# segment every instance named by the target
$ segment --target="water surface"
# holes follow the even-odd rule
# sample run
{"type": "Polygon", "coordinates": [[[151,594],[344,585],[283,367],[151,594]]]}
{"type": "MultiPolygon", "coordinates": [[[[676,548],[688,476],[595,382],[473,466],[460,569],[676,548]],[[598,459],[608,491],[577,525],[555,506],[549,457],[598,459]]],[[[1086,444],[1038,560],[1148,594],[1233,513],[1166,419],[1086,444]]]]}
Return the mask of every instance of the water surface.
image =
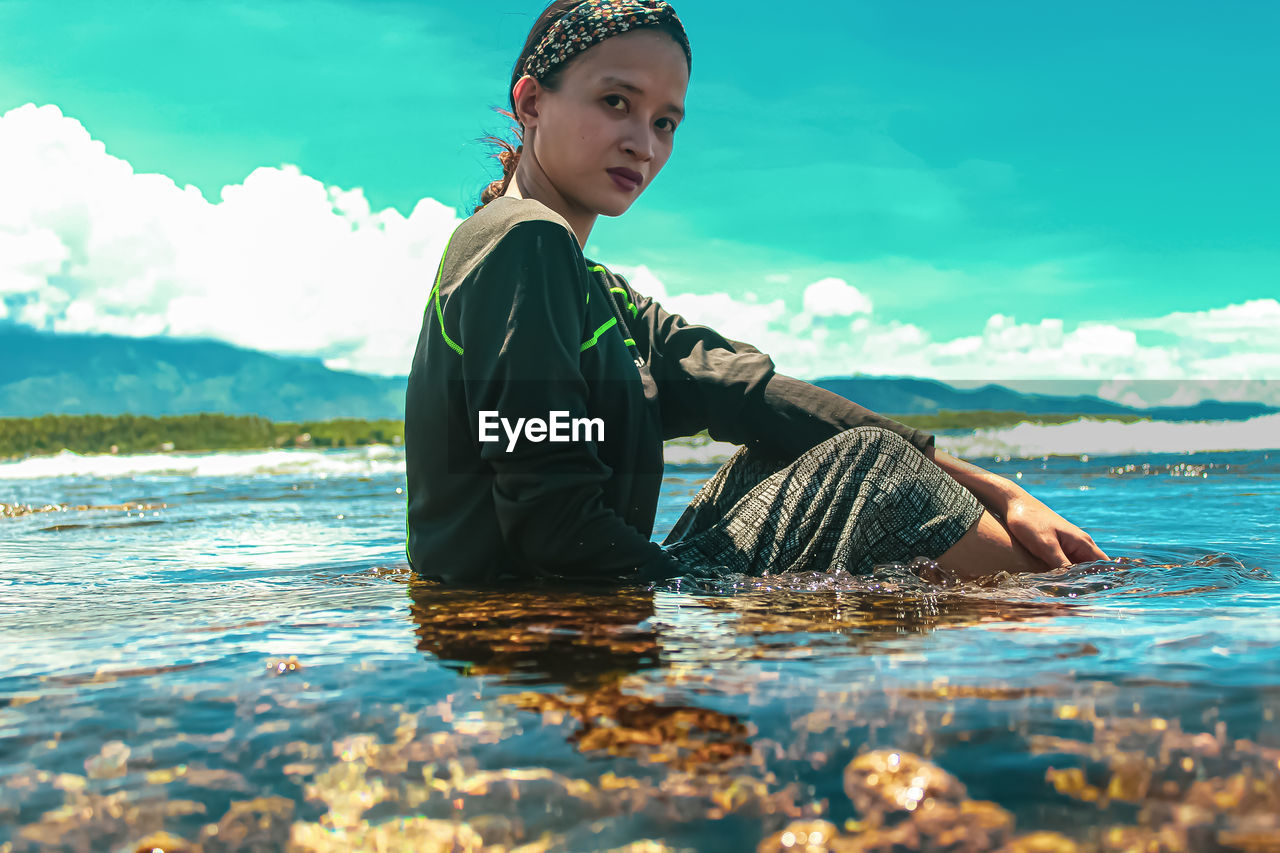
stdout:
{"type": "MultiPolygon", "coordinates": [[[[747,850],[828,849],[1065,850],[1275,850],[1280,833],[1280,599],[1276,589],[1280,456],[1271,451],[986,459],[980,463],[1012,478],[1089,532],[1115,559],[1038,576],[938,585],[923,566],[884,566],[872,576],[801,575],[652,588],[456,591],[413,580],[404,562],[403,456],[378,448],[57,462],[0,465],[0,501],[9,505],[0,552],[0,850],[267,849],[747,850]]],[[[655,538],[661,540],[714,464],[669,465],[655,538]]]]}

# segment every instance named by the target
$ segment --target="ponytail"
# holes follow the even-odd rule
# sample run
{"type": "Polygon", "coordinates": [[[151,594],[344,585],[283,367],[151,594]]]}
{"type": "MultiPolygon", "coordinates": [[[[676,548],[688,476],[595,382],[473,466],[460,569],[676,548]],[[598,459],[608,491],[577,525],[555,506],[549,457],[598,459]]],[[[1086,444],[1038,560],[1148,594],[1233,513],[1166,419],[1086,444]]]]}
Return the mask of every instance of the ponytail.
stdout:
{"type": "MultiPolygon", "coordinates": [[[[523,138],[522,127],[517,123],[514,130],[520,143],[515,146],[503,139],[492,135],[484,137],[484,140],[499,146],[499,151],[495,154],[502,167],[502,177],[491,182],[481,192],[479,204],[474,208],[473,213],[478,211],[492,200],[504,194],[516,170],[523,148],[523,138]]],[[[514,115],[505,111],[499,111],[515,119],[514,115]]]]}

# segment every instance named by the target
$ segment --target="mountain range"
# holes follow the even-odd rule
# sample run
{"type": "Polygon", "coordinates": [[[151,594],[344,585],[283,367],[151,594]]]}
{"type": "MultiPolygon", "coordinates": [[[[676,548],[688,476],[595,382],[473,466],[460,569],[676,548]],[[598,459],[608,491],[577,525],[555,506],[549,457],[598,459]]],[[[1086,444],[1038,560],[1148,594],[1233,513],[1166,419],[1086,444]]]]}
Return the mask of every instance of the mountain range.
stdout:
{"type": "Polygon", "coordinates": [[[0,325],[0,417],[32,417],[44,414],[164,415],[201,413],[254,414],[281,421],[325,420],[339,417],[402,418],[406,380],[328,369],[319,359],[282,356],[241,348],[217,341],[45,333],[14,325],[0,325]]]}
{"type": "MultiPolygon", "coordinates": [[[[46,414],[126,414],[158,415],[209,412],[260,415],[279,422],[342,418],[402,418],[406,378],[379,376],[329,369],[319,359],[282,356],[207,340],[48,333],[12,324],[0,325],[0,417],[30,417],[46,414]]],[[[855,376],[820,378],[811,382],[880,413],[900,415],[953,411],[992,410],[1037,413],[1139,414],[1165,420],[1243,419],[1280,410],[1260,403],[1204,401],[1191,406],[1136,408],[1085,395],[1026,394],[995,383],[978,388],[959,389],[935,380],[905,377],[855,376]]]]}

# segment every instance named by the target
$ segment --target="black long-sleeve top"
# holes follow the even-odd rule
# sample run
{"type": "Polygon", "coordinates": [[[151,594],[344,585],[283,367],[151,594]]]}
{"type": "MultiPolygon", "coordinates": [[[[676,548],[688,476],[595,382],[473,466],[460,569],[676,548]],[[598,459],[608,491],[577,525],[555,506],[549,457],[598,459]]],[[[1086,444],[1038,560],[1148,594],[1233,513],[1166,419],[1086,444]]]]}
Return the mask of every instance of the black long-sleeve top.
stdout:
{"type": "Polygon", "coordinates": [[[691,324],[634,290],[625,278],[584,257],[568,222],[539,201],[502,196],[490,202],[454,229],[440,263],[408,379],[405,434],[408,495],[406,552],[416,573],[454,583],[494,583],[509,575],[629,580],[670,578],[686,570],[651,537],[662,478],[663,440],[707,431],[714,440],[757,446],[790,459],[851,426],[876,425],[897,432],[924,452],[935,438],[872,412],[831,392],[776,372],[771,358],[750,344],[728,339],[707,326],[691,324]],[[524,432],[515,440],[493,419],[539,418],[553,427],[557,411],[565,441],[530,440],[524,432]],[[578,418],[597,419],[604,433],[572,432],[567,425],[578,418]],[[483,411],[490,430],[499,440],[481,441],[483,411]]]}

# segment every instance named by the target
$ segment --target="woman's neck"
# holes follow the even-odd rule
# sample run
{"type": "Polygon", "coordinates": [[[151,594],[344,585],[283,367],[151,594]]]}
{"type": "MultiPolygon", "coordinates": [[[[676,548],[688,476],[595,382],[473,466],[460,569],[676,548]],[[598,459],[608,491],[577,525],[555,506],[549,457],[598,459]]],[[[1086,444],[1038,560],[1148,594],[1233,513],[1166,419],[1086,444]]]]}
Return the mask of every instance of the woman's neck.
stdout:
{"type": "Polygon", "coordinates": [[[536,182],[523,177],[517,169],[517,174],[511,179],[503,196],[536,200],[557,213],[568,222],[578,242],[580,249],[584,250],[590,233],[598,214],[568,202],[554,187],[539,187],[536,182]]]}

